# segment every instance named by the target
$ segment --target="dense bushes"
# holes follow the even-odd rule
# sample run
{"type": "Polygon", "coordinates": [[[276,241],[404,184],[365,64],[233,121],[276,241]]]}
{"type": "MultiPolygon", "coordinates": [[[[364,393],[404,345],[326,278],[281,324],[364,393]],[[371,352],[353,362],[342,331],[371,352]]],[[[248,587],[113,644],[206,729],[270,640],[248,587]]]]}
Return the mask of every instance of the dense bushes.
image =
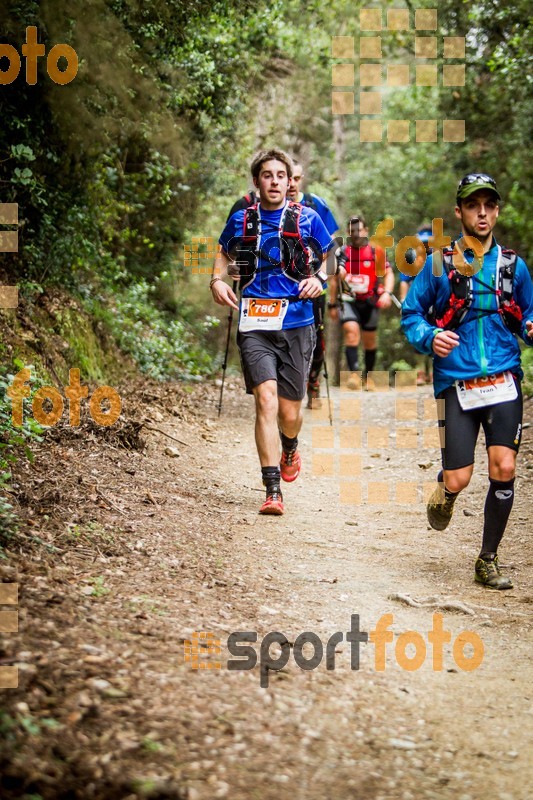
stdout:
{"type": "Polygon", "coordinates": [[[80,66],[77,77],[65,87],[54,84],[46,74],[45,59],[39,59],[37,85],[26,84],[24,66],[15,82],[1,87],[2,126],[0,132],[2,201],[19,203],[20,252],[1,258],[10,282],[29,285],[38,291],[56,283],[90,302],[99,297],[98,308],[120,344],[147,371],[159,377],[206,374],[212,365],[212,337],[207,336],[213,321],[182,302],[170,311],[163,293],[152,291],[163,274],[176,284],[185,277],[180,248],[198,227],[198,213],[213,185],[212,169],[223,151],[239,150],[235,114],[245,126],[250,109],[250,89],[277,45],[272,33],[279,18],[279,4],[256,4],[253,9],[241,0],[210,3],[196,0],[187,3],[152,0],[139,6],[114,0],[85,4],[62,1],[49,4],[18,0],[0,12],[4,40],[20,51],[27,25],[36,25],[47,50],[58,41],[72,45],[78,54],[80,66]],[[254,53],[245,69],[242,60],[243,52],[254,53]]]}

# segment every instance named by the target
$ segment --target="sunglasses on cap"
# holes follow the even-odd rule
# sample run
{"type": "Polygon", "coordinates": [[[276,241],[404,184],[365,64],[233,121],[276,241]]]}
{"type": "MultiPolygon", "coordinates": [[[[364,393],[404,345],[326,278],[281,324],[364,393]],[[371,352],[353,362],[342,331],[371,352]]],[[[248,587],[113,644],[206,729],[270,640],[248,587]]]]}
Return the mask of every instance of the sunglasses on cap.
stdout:
{"type": "Polygon", "coordinates": [[[472,173],[465,176],[460,182],[458,186],[458,190],[465,186],[473,184],[482,183],[491,185],[495,190],[497,189],[496,182],[493,178],[486,174],[480,173],[472,173]]]}
{"type": "Polygon", "coordinates": [[[463,177],[458,186],[456,195],[457,200],[464,199],[474,193],[478,188],[482,188],[490,190],[494,192],[498,199],[502,198],[497,188],[496,181],[490,176],[484,173],[470,173],[463,177]]]}

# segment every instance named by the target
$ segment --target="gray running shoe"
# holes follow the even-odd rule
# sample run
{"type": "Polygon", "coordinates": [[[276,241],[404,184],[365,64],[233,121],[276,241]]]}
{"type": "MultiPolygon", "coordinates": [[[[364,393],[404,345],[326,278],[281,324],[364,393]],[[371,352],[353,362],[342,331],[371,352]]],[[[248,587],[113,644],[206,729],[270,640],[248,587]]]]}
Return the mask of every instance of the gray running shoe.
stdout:
{"type": "Polygon", "coordinates": [[[494,589],[500,590],[513,588],[513,584],[510,578],[503,576],[500,571],[497,554],[493,559],[485,559],[480,557],[476,560],[475,567],[475,581],[494,589]]]}

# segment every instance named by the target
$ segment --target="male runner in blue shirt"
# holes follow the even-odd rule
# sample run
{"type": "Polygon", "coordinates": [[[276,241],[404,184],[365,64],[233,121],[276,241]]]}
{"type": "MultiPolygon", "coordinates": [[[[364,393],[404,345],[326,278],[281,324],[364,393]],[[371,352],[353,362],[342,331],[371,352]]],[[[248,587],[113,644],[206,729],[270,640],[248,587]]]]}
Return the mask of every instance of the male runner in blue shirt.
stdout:
{"type": "Polygon", "coordinates": [[[215,302],[239,310],[239,331],[237,337],[247,392],[254,395],[256,406],[255,437],[267,497],[259,512],[265,514],[282,514],[284,510],[279,478],[291,483],[299,476],[301,459],[297,449],[299,432],[302,422],[301,402],[304,397],[316,337],[312,301],[321,294],[327,277],[319,268],[334,244],[316,211],[290,202],[286,197],[293,166],[290,157],[280,149],[259,152],[250,165],[254,186],[259,195],[259,203],[246,209],[240,209],[229,218],[219,240],[222,250],[215,262],[211,288],[215,302]],[[241,302],[224,280],[227,275],[235,277],[237,272],[240,280],[241,302]],[[279,435],[282,447],[280,463],[279,435]]]}

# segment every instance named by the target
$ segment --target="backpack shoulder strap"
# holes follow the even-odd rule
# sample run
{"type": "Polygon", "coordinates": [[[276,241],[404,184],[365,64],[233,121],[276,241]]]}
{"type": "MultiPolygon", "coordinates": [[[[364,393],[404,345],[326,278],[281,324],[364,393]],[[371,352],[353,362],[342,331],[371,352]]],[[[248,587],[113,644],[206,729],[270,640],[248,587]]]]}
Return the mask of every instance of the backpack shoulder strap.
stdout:
{"type": "Polygon", "coordinates": [[[501,253],[501,261],[498,276],[498,290],[499,312],[504,322],[513,333],[518,334],[521,332],[523,316],[522,310],[513,297],[514,281],[517,262],[517,254],[512,250],[502,248],[501,253]]]}
{"type": "Polygon", "coordinates": [[[290,200],[284,217],[282,236],[285,237],[301,239],[300,228],[300,219],[302,211],[302,204],[291,202],[290,200]]]}
{"type": "Polygon", "coordinates": [[[518,258],[517,254],[514,250],[502,248],[501,253],[502,262],[502,266],[510,270],[514,280],[514,274],[516,269],[517,259],[518,258]]]}
{"type": "Polygon", "coordinates": [[[511,250],[502,248],[501,253],[501,260],[497,276],[499,295],[499,305],[505,304],[513,301],[513,296],[514,282],[517,260],[517,254],[511,250]]]}
{"type": "Polygon", "coordinates": [[[455,243],[452,243],[452,248],[443,248],[442,254],[443,266],[446,273],[449,277],[450,272],[455,269],[453,262],[453,256],[455,248],[455,243]]]}
{"type": "Polygon", "coordinates": [[[310,193],[304,193],[303,196],[302,200],[302,204],[314,210],[316,210],[317,206],[314,198],[312,194],[310,193]]]}
{"type": "Polygon", "coordinates": [[[446,275],[450,283],[450,296],[444,307],[438,312],[434,307],[427,319],[441,329],[454,330],[459,327],[464,320],[473,302],[473,292],[472,279],[459,272],[453,264],[453,256],[455,248],[455,242],[452,247],[443,249],[443,264],[446,275]]]}
{"type": "Polygon", "coordinates": [[[258,225],[259,217],[257,204],[249,206],[245,209],[243,223],[243,241],[247,243],[256,242],[258,235],[258,225]]]}

